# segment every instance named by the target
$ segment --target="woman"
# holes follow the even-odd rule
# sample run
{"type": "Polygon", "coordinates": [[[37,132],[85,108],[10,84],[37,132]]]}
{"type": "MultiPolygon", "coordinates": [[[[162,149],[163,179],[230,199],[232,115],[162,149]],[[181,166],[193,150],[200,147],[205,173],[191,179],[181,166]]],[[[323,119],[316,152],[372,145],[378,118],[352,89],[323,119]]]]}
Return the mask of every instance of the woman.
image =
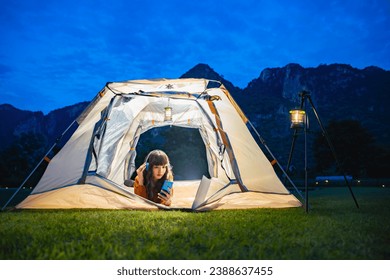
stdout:
{"type": "Polygon", "coordinates": [[[173,181],[173,176],[170,165],[168,155],[167,157],[166,153],[160,150],[154,150],[148,154],[145,161],[137,170],[137,175],[135,179],[134,186],[134,190],[135,194],[155,202],[160,203],[167,206],[171,206],[171,198],[173,195],[173,189],[171,189],[169,193],[161,189],[163,184],[165,180],[173,181]]]}

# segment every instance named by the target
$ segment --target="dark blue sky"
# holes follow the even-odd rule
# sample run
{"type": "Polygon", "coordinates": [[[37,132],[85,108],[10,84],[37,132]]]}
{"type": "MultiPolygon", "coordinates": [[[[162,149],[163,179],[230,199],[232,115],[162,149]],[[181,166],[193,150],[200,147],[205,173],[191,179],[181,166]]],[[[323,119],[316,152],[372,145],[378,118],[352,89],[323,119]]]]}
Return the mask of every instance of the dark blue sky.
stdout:
{"type": "Polygon", "coordinates": [[[177,78],[198,63],[207,63],[216,71],[239,87],[244,87],[266,67],[282,67],[291,62],[298,63],[305,67],[315,67],[320,64],[345,63],[357,68],[362,68],[373,65],[390,70],[390,0],[384,0],[279,0],[244,0],[208,1],[158,0],[117,0],[60,0],[56,1],[0,0],[0,28],[1,32],[0,57],[0,103],[10,103],[21,109],[46,112],[79,102],[91,100],[107,81],[162,77],[177,78]]]}

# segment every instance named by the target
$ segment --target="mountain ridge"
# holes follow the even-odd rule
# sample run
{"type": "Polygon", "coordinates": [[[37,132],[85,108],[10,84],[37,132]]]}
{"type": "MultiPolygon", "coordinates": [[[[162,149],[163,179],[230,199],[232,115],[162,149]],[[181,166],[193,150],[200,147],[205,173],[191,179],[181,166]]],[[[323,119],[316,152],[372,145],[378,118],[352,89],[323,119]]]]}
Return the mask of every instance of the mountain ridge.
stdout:
{"type": "MultiPolygon", "coordinates": [[[[305,68],[295,63],[290,63],[283,67],[267,68],[261,71],[259,76],[248,83],[246,87],[242,89],[238,87],[213,70],[208,64],[199,63],[183,74],[180,78],[203,78],[221,81],[229,91],[254,125],[264,136],[280,154],[286,155],[285,143],[291,136],[288,113],[290,109],[298,106],[300,102],[298,93],[303,90],[309,91],[318,111],[325,124],[332,120],[354,119],[360,121],[376,138],[380,145],[388,149],[390,145],[389,125],[390,111],[386,109],[389,103],[390,81],[390,72],[375,66],[370,66],[363,69],[358,69],[346,64],[323,64],[316,67],[305,68]]],[[[35,112],[17,109],[12,104],[0,104],[0,147],[5,148],[17,137],[24,133],[41,133],[46,135],[50,143],[56,139],[75,118],[79,115],[90,102],[81,102],[54,110],[45,115],[40,111],[35,112]]]]}

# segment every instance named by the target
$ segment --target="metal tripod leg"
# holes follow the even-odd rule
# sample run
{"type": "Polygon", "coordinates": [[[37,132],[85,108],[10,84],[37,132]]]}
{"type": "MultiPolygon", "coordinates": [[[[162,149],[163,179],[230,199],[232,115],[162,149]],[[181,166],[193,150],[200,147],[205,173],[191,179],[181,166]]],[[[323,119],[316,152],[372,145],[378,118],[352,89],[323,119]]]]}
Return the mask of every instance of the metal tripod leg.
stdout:
{"type": "Polygon", "coordinates": [[[340,171],[341,171],[347,186],[351,194],[357,208],[359,208],[359,206],[351,187],[349,183],[343,170],[342,169],[337,157],[334,147],[327,132],[324,127],[322,123],[314,105],[310,96],[307,96],[313,111],[321,129],[324,136],[325,137],[330,148],[334,158],[337,166],[340,171]]]}
{"type": "MultiPolygon", "coordinates": [[[[295,127],[294,132],[292,143],[290,150],[289,156],[286,169],[287,173],[289,170],[292,159],[292,156],[295,146],[296,139],[298,135],[298,128],[296,128],[295,127]]],[[[302,94],[301,99],[300,108],[302,111],[304,104],[304,97],[302,94]]]]}

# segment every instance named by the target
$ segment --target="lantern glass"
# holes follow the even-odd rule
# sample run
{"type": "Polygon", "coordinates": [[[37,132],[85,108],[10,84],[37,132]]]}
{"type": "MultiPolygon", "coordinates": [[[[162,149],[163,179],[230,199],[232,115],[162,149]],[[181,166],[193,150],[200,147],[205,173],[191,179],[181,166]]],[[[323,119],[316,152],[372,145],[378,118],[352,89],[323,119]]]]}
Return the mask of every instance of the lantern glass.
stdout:
{"type": "Polygon", "coordinates": [[[303,128],[305,123],[305,118],[306,114],[304,110],[296,109],[290,111],[291,128],[303,128]]]}

